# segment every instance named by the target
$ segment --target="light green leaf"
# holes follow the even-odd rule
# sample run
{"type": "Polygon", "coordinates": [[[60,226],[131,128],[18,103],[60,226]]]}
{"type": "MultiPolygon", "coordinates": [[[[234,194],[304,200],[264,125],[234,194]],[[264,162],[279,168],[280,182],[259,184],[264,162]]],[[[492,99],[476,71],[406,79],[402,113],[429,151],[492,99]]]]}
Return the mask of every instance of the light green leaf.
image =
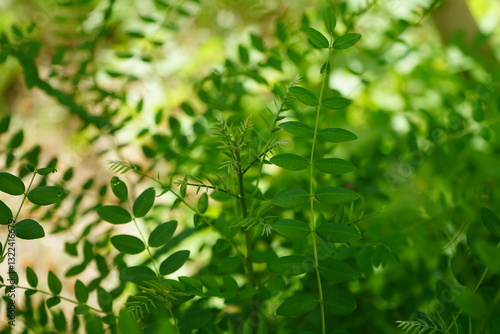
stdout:
{"type": "Polygon", "coordinates": [[[128,189],[125,183],[118,178],[119,177],[113,176],[115,177],[112,177],[110,182],[112,191],[117,198],[122,202],[123,202],[127,201],[128,197],[128,189]]]}
{"type": "Polygon", "coordinates": [[[169,241],[173,235],[178,225],[177,221],[174,220],[158,225],[151,233],[148,239],[148,243],[150,247],[158,247],[163,245],[169,241]]]}
{"type": "Polygon", "coordinates": [[[334,291],[336,292],[332,292],[325,296],[324,302],[326,311],[332,314],[337,315],[346,315],[354,311],[357,307],[355,300],[349,295],[342,292],[334,291]]]}
{"type": "Polygon", "coordinates": [[[129,212],[121,207],[115,206],[102,206],[97,208],[97,212],[101,219],[114,224],[124,224],[130,222],[132,218],[129,212]]]}
{"type": "Polygon", "coordinates": [[[358,138],[356,135],[349,131],[341,128],[329,128],[318,131],[318,136],[323,140],[328,142],[332,142],[336,143],[350,141],[355,140],[358,138]]]}
{"type": "Polygon", "coordinates": [[[306,237],[310,232],[309,226],[305,223],[301,221],[290,219],[284,219],[278,221],[272,225],[272,229],[282,235],[291,239],[306,237]]]}
{"type": "Polygon", "coordinates": [[[297,171],[305,169],[309,166],[309,161],[303,157],[295,154],[283,153],[285,154],[280,154],[273,156],[270,160],[270,162],[278,166],[288,170],[297,171]]]}
{"type": "Polygon", "coordinates": [[[353,190],[341,187],[336,187],[324,186],[326,187],[321,187],[316,190],[315,195],[316,199],[321,202],[325,204],[332,205],[336,205],[348,203],[352,202],[360,196],[353,190]]]}
{"type": "Polygon", "coordinates": [[[336,259],[330,259],[325,261],[324,261],[319,264],[319,270],[321,277],[327,280],[335,283],[344,282],[352,280],[356,278],[356,274],[354,270],[350,266],[344,262],[336,259]]]}
{"type": "Polygon", "coordinates": [[[315,29],[310,27],[308,27],[304,29],[309,39],[313,45],[319,48],[328,48],[329,44],[328,40],[322,33],[315,29]]]}
{"type": "Polygon", "coordinates": [[[361,36],[361,34],[355,33],[349,33],[347,34],[342,36],[336,39],[333,44],[333,48],[337,50],[343,50],[349,48],[353,46],[360,40],[361,36]]]}
{"type": "Polygon", "coordinates": [[[35,272],[31,267],[27,266],[26,269],[26,277],[28,282],[31,287],[36,288],[38,283],[38,278],[35,272]]]}
{"type": "Polygon", "coordinates": [[[181,268],[188,259],[190,254],[190,251],[186,250],[181,250],[171,255],[161,263],[159,270],[162,275],[168,275],[176,271],[181,268]]]}
{"type": "Polygon", "coordinates": [[[144,217],[152,207],[154,203],[155,197],[155,191],[153,187],[152,187],[143,191],[138,197],[135,201],[133,207],[133,212],[135,217],[144,217]]]}
{"type": "Polygon", "coordinates": [[[350,242],[355,241],[361,239],[361,235],[357,229],[354,226],[337,223],[327,223],[317,227],[316,232],[320,237],[326,241],[331,242],[339,243],[350,242]]]}
{"type": "Polygon", "coordinates": [[[295,136],[299,137],[308,138],[312,138],[314,134],[314,129],[307,125],[301,122],[293,121],[287,121],[289,122],[284,122],[280,124],[279,125],[280,128],[289,133],[295,136]]]}
{"type": "Polygon", "coordinates": [[[287,299],[277,308],[276,313],[279,315],[284,316],[291,317],[310,312],[314,310],[317,306],[319,302],[317,297],[311,294],[298,294],[287,299]]]}
{"type": "Polygon", "coordinates": [[[288,190],[281,192],[274,197],[271,204],[281,207],[286,208],[294,208],[305,204],[310,200],[310,195],[306,192],[302,190],[296,189],[291,189],[293,190],[288,190]]]}
{"type": "Polygon", "coordinates": [[[49,271],[48,276],[48,286],[51,292],[55,295],[59,295],[62,290],[62,284],[58,277],[51,271],[49,271]]]}
{"type": "Polygon", "coordinates": [[[12,211],[10,209],[4,202],[0,200],[0,225],[8,225],[13,217],[12,211]]]}
{"type": "Polygon", "coordinates": [[[42,226],[37,222],[31,219],[24,219],[15,224],[16,230],[16,236],[19,238],[28,240],[42,238],[45,236],[45,233],[42,226]]]}
{"type": "Polygon", "coordinates": [[[88,290],[84,283],[83,284],[80,280],[76,280],[74,287],[75,295],[76,299],[80,302],[82,303],[86,303],[88,299],[88,290]]]}
{"type": "Polygon", "coordinates": [[[41,187],[35,188],[28,193],[28,199],[33,203],[39,205],[49,205],[57,202],[61,197],[64,193],[64,191],[61,187],[55,186],[43,186],[41,187]]]}
{"type": "Polygon", "coordinates": [[[280,258],[274,259],[268,264],[268,270],[274,273],[280,274],[285,276],[289,276],[298,275],[308,272],[314,268],[313,259],[308,257],[301,256],[295,255],[285,256],[280,258]]]}
{"type": "Polygon", "coordinates": [[[350,105],[352,101],[348,99],[341,97],[331,97],[322,100],[322,105],[326,108],[332,109],[334,110],[341,109],[345,108],[350,105]]]}
{"type": "Polygon", "coordinates": [[[486,240],[480,239],[474,243],[474,248],[479,258],[483,264],[487,266],[490,270],[500,276],[500,248],[497,248],[496,245],[486,240]]]}
{"type": "Polygon", "coordinates": [[[481,218],[483,223],[488,230],[492,235],[496,237],[500,237],[500,219],[494,212],[489,209],[485,207],[481,207],[481,218]]]}
{"type": "Polygon", "coordinates": [[[128,235],[116,235],[112,237],[111,236],[110,240],[114,247],[119,251],[123,253],[130,254],[136,254],[140,253],[145,250],[145,246],[142,240],[134,236],[128,235]]]}
{"type": "Polygon", "coordinates": [[[6,172],[0,172],[0,191],[13,195],[19,195],[23,194],[25,190],[25,186],[21,179],[14,175],[6,172]]]}
{"type": "Polygon", "coordinates": [[[301,102],[309,106],[316,106],[319,104],[318,100],[315,95],[308,90],[302,87],[294,86],[295,87],[290,87],[290,92],[301,102]]]}
{"type": "Polygon", "coordinates": [[[336,26],[336,19],[334,11],[331,7],[327,7],[323,13],[323,17],[324,23],[326,27],[328,32],[332,35],[336,26]]]}
{"type": "Polygon", "coordinates": [[[203,214],[207,211],[208,207],[208,195],[207,193],[203,193],[200,197],[197,204],[197,208],[200,213],[203,214]]]}
{"type": "Polygon", "coordinates": [[[356,171],[357,169],[353,164],[348,161],[342,159],[334,158],[327,158],[323,159],[320,159],[315,162],[314,166],[319,170],[325,173],[334,174],[343,174],[356,171]]]}
{"type": "Polygon", "coordinates": [[[455,303],[459,310],[468,315],[472,317],[483,317],[487,309],[487,305],[485,301],[479,293],[475,293],[468,289],[460,290],[460,293],[456,295],[455,303]]]}

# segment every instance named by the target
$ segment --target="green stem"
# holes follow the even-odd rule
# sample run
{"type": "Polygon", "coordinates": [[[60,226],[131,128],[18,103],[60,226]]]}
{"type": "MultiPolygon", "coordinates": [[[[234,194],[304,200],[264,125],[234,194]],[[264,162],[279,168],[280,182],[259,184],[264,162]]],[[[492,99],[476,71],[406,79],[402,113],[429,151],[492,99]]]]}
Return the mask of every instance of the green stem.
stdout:
{"type": "Polygon", "coordinates": [[[177,318],[174,316],[172,308],[172,304],[169,302],[167,302],[166,305],[170,315],[173,320],[174,326],[176,330],[177,333],[180,334],[180,330],[179,330],[177,318]]]}

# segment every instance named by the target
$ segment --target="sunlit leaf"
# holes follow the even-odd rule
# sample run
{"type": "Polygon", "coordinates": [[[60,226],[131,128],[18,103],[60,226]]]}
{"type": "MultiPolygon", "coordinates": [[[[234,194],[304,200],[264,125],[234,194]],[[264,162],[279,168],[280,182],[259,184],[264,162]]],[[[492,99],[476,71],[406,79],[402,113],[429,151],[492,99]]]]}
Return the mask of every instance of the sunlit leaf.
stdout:
{"type": "Polygon", "coordinates": [[[136,254],[140,253],[145,250],[145,246],[142,240],[134,236],[128,235],[115,235],[110,238],[110,241],[117,250],[123,253],[130,254],[136,254]]]}
{"type": "Polygon", "coordinates": [[[152,207],[154,203],[155,197],[155,191],[153,187],[152,187],[143,191],[137,198],[134,203],[133,208],[133,212],[135,217],[144,217],[149,211],[152,207]]]}
{"type": "Polygon", "coordinates": [[[280,154],[273,156],[270,160],[270,162],[278,166],[288,170],[297,171],[305,169],[309,166],[309,161],[303,157],[295,154],[283,153],[285,154],[280,154]]]}
{"type": "Polygon", "coordinates": [[[322,100],[322,105],[326,108],[336,110],[345,108],[350,105],[352,101],[348,99],[341,97],[331,97],[322,100]]]}
{"type": "Polygon", "coordinates": [[[324,140],[324,141],[337,143],[355,140],[358,138],[356,135],[349,131],[341,128],[330,128],[326,129],[323,129],[317,132],[320,139],[324,140]]]}
{"type": "Polygon", "coordinates": [[[308,138],[312,138],[314,134],[314,129],[307,125],[301,122],[293,121],[287,121],[289,122],[284,122],[280,124],[279,125],[280,128],[289,133],[295,136],[299,137],[308,138]]]}
{"type": "Polygon", "coordinates": [[[97,212],[101,219],[114,224],[124,224],[130,222],[132,218],[129,212],[121,207],[115,206],[102,206],[97,208],[97,212]]]}
{"type": "Polygon", "coordinates": [[[113,177],[112,177],[110,182],[111,188],[115,196],[122,202],[123,202],[127,201],[128,197],[128,189],[125,183],[117,177],[115,176],[113,177]]]}
{"type": "Polygon", "coordinates": [[[280,193],[275,196],[272,201],[272,204],[280,207],[287,208],[293,208],[304,205],[309,201],[310,197],[308,193],[303,190],[297,189],[293,189],[291,190],[287,190],[280,193]]]}
{"type": "Polygon", "coordinates": [[[348,33],[348,34],[341,36],[335,40],[333,44],[333,48],[339,50],[343,50],[351,47],[355,45],[361,38],[361,34],[355,33],[348,33]]]}
{"type": "Polygon", "coordinates": [[[350,242],[358,240],[361,238],[361,234],[359,232],[354,226],[350,225],[346,225],[338,223],[327,223],[321,225],[316,228],[316,232],[320,237],[326,241],[331,242],[343,243],[344,242],[350,242]]]}
{"type": "Polygon", "coordinates": [[[277,308],[276,313],[282,316],[292,317],[313,311],[317,306],[319,302],[317,296],[310,294],[298,294],[287,299],[277,308]]]}
{"type": "Polygon", "coordinates": [[[301,102],[309,106],[316,106],[319,104],[318,100],[315,95],[308,90],[302,87],[294,86],[295,87],[290,87],[290,92],[301,102]]]}
{"type": "Polygon", "coordinates": [[[207,193],[203,193],[200,197],[198,201],[197,208],[200,213],[203,214],[207,211],[208,207],[208,195],[207,193]]]}
{"type": "Polygon", "coordinates": [[[336,19],[334,11],[331,7],[328,7],[324,10],[323,15],[323,20],[328,32],[332,35],[336,26],[336,19]]]}
{"type": "Polygon", "coordinates": [[[319,170],[325,173],[334,174],[342,174],[356,171],[357,169],[353,164],[348,161],[342,159],[334,158],[327,158],[323,159],[315,160],[314,166],[319,170]]]}
{"type": "Polygon", "coordinates": [[[46,235],[43,228],[39,223],[34,220],[30,219],[25,219],[16,223],[15,226],[16,236],[19,238],[28,240],[42,238],[46,235]]]}
{"type": "Polygon", "coordinates": [[[308,27],[304,29],[309,39],[313,45],[319,48],[328,48],[329,44],[328,40],[322,33],[315,29],[310,27],[308,27]]]}
{"type": "Polygon", "coordinates": [[[28,194],[28,199],[33,203],[39,205],[49,205],[55,203],[60,200],[63,194],[64,194],[64,190],[60,187],[56,186],[44,186],[32,189],[28,194]]]}
{"type": "Polygon", "coordinates": [[[25,186],[21,179],[14,175],[6,172],[0,172],[0,191],[13,195],[19,195],[23,194],[25,190],[25,186]]]}

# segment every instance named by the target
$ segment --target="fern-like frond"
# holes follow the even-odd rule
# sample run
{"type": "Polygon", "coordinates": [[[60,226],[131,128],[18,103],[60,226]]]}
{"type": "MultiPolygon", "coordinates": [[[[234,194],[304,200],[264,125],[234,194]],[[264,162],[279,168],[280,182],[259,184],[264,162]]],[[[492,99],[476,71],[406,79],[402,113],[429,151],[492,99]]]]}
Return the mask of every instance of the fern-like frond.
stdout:
{"type": "Polygon", "coordinates": [[[398,327],[402,329],[405,333],[418,334],[435,334],[444,332],[442,329],[438,328],[436,323],[434,323],[428,316],[429,322],[422,319],[418,319],[411,321],[395,321],[399,324],[398,327]]]}
{"type": "Polygon", "coordinates": [[[140,171],[140,167],[130,162],[126,162],[118,160],[112,160],[108,161],[108,165],[110,165],[110,169],[114,172],[118,174],[123,174],[131,170],[138,171],[140,171]]]}

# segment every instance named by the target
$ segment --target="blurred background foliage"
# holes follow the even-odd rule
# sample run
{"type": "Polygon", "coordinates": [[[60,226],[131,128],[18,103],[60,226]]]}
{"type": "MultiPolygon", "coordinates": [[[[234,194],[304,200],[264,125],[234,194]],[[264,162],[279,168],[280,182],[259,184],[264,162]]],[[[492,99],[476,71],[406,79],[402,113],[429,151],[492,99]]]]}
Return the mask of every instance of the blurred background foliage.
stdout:
{"type": "MultiPolygon", "coordinates": [[[[305,46],[304,26],[320,26],[322,8],[330,4],[339,15],[338,35],[351,30],[364,35],[356,47],[334,54],[329,87],[353,101],[352,106],[322,120],[322,124],[353,130],[361,140],[336,147],[324,144],[316,149],[350,159],[358,168],[357,172],[333,179],[325,177],[324,181],[352,187],[362,196],[362,209],[367,219],[359,223],[369,247],[390,249],[390,259],[366,261],[360,254],[356,259],[365,277],[349,287],[364,297],[358,299],[358,310],[344,320],[353,333],[398,333],[393,322],[413,316],[419,311],[433,313],[436,307],[435,286],[437,280],[464,284],[450,268],[456,254],[470,259],[471,266],[485,267],[468,249],[476,238],[492,239],[481,223],[480,207],[486,207],[500,214],[499,94],[500,86],[500,3],[492,0],[408,1],[382,0],[333,1],[193,0],[172,1],[74,0],[3,0],[0,4],[0,164],[5,171],[21,170],[27,160],[37,165],[54,165],[60,172],[52,178],[69,189],[72,203],[62,214],[52,218],[55,234],[69,229],[80,243],[89,234],[92,244],[104,236],[72,226],[86,216],[91,225],[97,223],[89,210],[105,200],[105,186],[112,175],[105,160],[114,159],[134,162],[145,172],[164,180],[182,178],[188,174],[202,178],[204,173],[217,171],[223,156],[217,153],[212,128],[217,116],[223,115],[232,123],[252,114],[256,129],[266,129],[259,116],[271,108],[295,75],[302,75],[303,85],[316,90],[320,83],[321,51],[305,46]],[[94,199],[82,198],[85,191],[95,191],[94,199]]],[[[273,166],[265,166],[262,187],[264,195],[271,196],[299,179],[273,166]]],[[[287,151],[308,152],[307,142],[282,135],[288,143],[287,151]]],[[[306,122],[312,113],[295,105],[288,116],[306,122]]],[[[498,276],[486,275],[485,285],[498,287],[498,276]]],[[[171,215],[189,225],[187,215],[174,211],[171,215]]],[[[128,181],[144,182],[132,174],[128,181]]]]}

